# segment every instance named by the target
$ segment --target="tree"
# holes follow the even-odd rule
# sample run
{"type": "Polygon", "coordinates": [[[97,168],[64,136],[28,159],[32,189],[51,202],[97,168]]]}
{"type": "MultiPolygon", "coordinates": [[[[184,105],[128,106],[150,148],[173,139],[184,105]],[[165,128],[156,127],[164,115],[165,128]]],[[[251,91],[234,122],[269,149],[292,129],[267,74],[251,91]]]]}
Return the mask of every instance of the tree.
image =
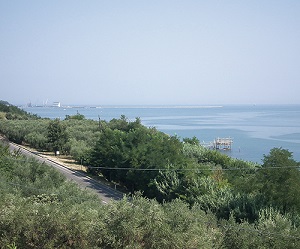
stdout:
{"type": "Polygon", "coordinates": [[[48,133],[47,136],[49,145],[53,152],[54,150],[55,154],[57,151],[63,150],[64,146],[68,140],[68,136],[66,131],[66,127],[63,125],[59,119],[54,119],[56,120],[50,121],[50,122],[47,129],[48,133]]]}
{"type": "Polygon", "coordinates": [[[257,183],[260,192],[265,198],[267,205],[272,205],[278,208],[283,212],[294,211],[300,212],[300,202],[299,198],[300,194],[300,180],[299,163],[294,160],[292,156],[292,153],[287,150],[280,148],[273,148],[268,155],[264,155],[263,164],[261,170],[258,172],[257,183]]]}
{"type": "Polygon", "coordinates": [[[199,145],[200,143],[199,139],[197,137],[193,136],[192,138],[183,138],[183,142],[186,143],[188,143],[194,145],[199,145]]]}
{"type": "Polygon", "coordinates": [[[86,117],[82,114],[80,114],[77,110],[77,114],[75,115],[67,115],[65,116],[65,120],[84,120],[85,118],[86,117]]]}

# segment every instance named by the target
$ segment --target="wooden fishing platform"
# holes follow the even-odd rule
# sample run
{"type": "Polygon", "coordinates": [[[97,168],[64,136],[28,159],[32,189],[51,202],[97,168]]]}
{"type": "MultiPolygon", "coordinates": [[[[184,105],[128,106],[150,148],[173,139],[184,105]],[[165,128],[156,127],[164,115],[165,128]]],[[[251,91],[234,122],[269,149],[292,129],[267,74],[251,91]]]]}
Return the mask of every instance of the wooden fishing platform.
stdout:
{"type": "Polygon", "coordinates": [[[230,136],[229,138],[216,138],[213,142],[213,148],[219,150],[231,150],[233,142],[233,140],[230,136]]]}

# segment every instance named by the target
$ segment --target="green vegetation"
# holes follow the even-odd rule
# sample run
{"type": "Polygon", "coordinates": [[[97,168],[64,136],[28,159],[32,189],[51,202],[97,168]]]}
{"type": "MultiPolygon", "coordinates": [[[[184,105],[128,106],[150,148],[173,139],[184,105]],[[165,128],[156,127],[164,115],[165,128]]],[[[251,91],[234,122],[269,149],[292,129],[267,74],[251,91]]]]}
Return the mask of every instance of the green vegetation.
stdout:
{"type": "Polygon", "coordinates": [[[56,153],[59,151],[63,151],[68,140],[68,137],[66,131],[66,127],[64,124],[63,125],[59,119],[55,119],[55,120],[49,122],[49,124],[47,128],[47,133],[48,143],[50,147],[51,150],[55,153],[56,153]]]}
{"type": "Polygon", "coordinates": [[[0,100],[0,121],[1,119],[18,120],[22,120],[27,119],[25,120],[32,119],[36,119],[40,118],[38,116],[34,114],[30,114],[23,110],[15,106],[10,104],[6,101],[4,101],[0,100]]]}
{"type": "Polygon", "coordinates": [[[183,201],[178,199],[160,204],[156,200],[144,198],[138,195],[133,197],[130,202],[125,199],[105,205],[101,204],[97,197],[81,189],[67,180],[52,168],[22,156],[17,153],[9,153],[8,147],[0,146],[0,210],[0,248],[7,248],[119,248],[255,248],[300,248],[299,216],[294,214],[282,214],[274,208],[267,208],[260,210],[256,223],[250,223],[244,220],[237,223],[232,217],[228,219],[219,219],[211,212],[204,212],[201,205],[196,204],[191,207],[183,201]]]}
{"type": "Polygon", "coordinates": [[[127,199],[102,206],[96,197],[77,188],[52,169],[33,160],[24,158],[17,153],[10,153],[6,147],[0,146],[0,184],[1,190],[0,207],[3,211],[0,215],[0,239],[0,247],[35,248],[222,248],[300,248],[300,180],[299,163],[294,160],[291,152],[281,148],[273,148],[268,155],[264,155],[262,165],[231,158],[218,152],[202,147],[196,138],[186,138],[182,141],[177,137],[167,135],[153,128],[148,128],[142,125],[140,119],[129,121],[125,116],[108,122],[88,120],[78,113],[74,116],[67,116],[65,120],[31,119],[0,120],[0,132],[14,142],[26,144],[41,150],[59,151],[72,155],[74,159],[87,166],[90,173],[104,176],[107,180],[122,185],[132,196],[130,203],[127,199]]]}

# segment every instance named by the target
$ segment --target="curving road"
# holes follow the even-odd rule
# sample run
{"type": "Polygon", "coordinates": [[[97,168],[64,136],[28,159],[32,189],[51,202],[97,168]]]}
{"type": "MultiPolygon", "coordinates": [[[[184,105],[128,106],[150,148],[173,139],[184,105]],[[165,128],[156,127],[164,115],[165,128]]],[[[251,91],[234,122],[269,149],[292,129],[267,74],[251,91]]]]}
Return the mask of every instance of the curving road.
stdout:
{"type": "Polygon", "coordinates": [[[123,193],[120,192],[91,178],[85,174],[81,172],[67,168],[60,164],[28,150],[14,143],[9,142],[9,146],[10,150],[19,150],[23,154],[27,156],[33,157],[37,160],[55,168],[59,171],[66,176],[67,179],[76,182],[80,187],[85,189],[89,189],[95,193],[99,196],[103,203],[107,203],[112,200],[119,200],[123,198],[123,193]]]}

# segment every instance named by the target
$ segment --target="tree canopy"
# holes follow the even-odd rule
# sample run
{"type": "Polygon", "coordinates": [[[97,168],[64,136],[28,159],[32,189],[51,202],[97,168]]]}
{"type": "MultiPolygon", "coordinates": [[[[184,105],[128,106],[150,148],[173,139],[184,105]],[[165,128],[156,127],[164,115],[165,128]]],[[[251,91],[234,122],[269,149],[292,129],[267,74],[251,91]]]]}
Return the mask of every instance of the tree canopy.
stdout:
{"type": "Polygon", "coordinates": [[[47,128],[47,136],[49,145],[52,150],[52,151],[56,152],[59,151],[63,151],[68,140],[68,136],[66,130],[66,126],[58,119],[56,119],[52,121],[51,120],[47,128]]]}
{"type": "Polygon", "coordinates": [[[25,240],[28,246],[50,248],[62,244],[66,247],[95,248],[109,248],[140,247],[155,248],[159,247],[178,248],[191,248],[203,246],[207,248],[282,248],[284,244],[289,248],[297,248],[299,240],[300,191],[299,162],[295,161],[291,152],[282,148],[273,148],[269,154],[263,156],[262,165],[232,158],[219,152],[201,146],[196,138],[181,138],[163,133],[152,127],[143,126],[139,117],[132,121],[123,116],[108,122],[102,120],[96,121],[86,119],[79,114],[62,120],[36,119],[3,119],[0,123],[0,132],[10,140],[17,143],[29,145],[40,150],[60,151],[71,156],[78,162],[83,163],[91,174],[99,175],[120,186],[133,196],[129,204],[127,200],[111,205],[104,213],[95,208],[93,202],[71,200],[72,204],[62,205],[72,194],[64,188],[63,179],[34,162],[9,153],[7,149],[0,148],[1,184],[1,194],[5,193],[0,200],[1,210],[6,210],[8,215],[0,216],[0,229],[8,232],[0,235],[3,242],[1,246],[14,242],[20,247],[25,240]],[[33,214],[38,202],[39,207],[38,212],[44,215],[45,226],[39,226],[41,217],[33,214]],[[48,245],[45,241],[46,234],[42,231],[53,232],[48,245]],[[18,216],[25,225],[14,225],[18,216]],[[67,226],[72,226],[77,229],[64,231],[67,226]],[[31,219],[26,220],[21,211],[31,219]],[[13,184],[6,183],[8,178],[13,184]],[[12,209],[9,203],[15,203],[12,209]],[[71,234],[77,234],[76,240],[71,234]],[[136,191],[141,191],[137,198],[136,191]],[[86,231],[79,235],[79,230],[86,231]],[[199,224],[200,218],[205,222],[199,224]],[[47,178],[54,180],[48,183],[47,178]],[[164,240],[167,236],[171,241],[164,240]],[[26,233],[25,227],[30,227],[26,233]],[[215,237],[208,236],[210,232],[215,237]],[[205,242],[198,236],[203,236],[205,242]],[[26,187],[19,187],[24,183],[26,187]]]}
{"type": "Polygon", "coordinates": [[[245,220],[236,221],[231,215],[228,219],[219,219],[210,211],[202,211],[202,204],[196,204],[191,207],[184,201],[177,198],[169,202],[159,203],[155,199],[144,198],[139,194],[133,195],[129,202],[126,197],[121,201],[114,201],[105,205],[101,203],[99,199],[88,191],[79,189],[75,184],[69,181],[54,169],[29,158],[24,157],[17,153],[11,153],[7,146],[0,145],[0,232],[0,248],[22,248],[26,249],[41,248],[96,248],[179,248],[215,248],[237,248],[300,248],[300,239],[299,216],[288,214],[282,214],[272,207],[260,209],[256,223],[250,223],[245,220]]]}

